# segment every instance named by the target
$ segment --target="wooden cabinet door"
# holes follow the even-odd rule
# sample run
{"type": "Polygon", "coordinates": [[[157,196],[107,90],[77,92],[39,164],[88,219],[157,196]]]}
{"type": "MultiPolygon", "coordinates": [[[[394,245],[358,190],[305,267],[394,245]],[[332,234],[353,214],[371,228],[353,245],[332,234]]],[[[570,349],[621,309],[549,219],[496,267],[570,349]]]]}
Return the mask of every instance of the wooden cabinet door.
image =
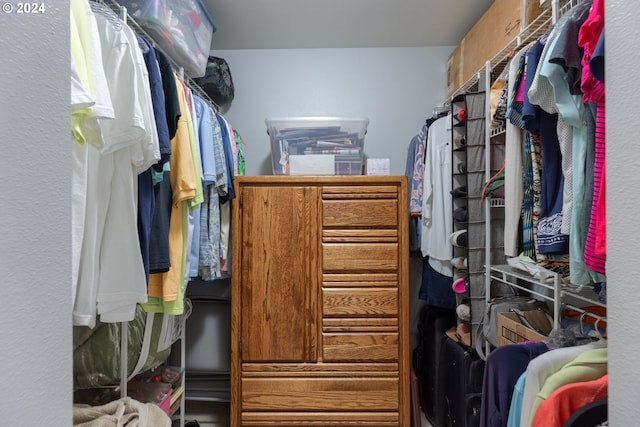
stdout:
{"type": "Polygon", "coordinates": [[[246,186],[241,189],[241,227],[242,239],[241,262],[240,316],[241,320],[240,341],[242,362],[314,362],[318,353],[317,324],[318,269],[316,260],[318,256],[318,188],[305,186],[246,186]]]}

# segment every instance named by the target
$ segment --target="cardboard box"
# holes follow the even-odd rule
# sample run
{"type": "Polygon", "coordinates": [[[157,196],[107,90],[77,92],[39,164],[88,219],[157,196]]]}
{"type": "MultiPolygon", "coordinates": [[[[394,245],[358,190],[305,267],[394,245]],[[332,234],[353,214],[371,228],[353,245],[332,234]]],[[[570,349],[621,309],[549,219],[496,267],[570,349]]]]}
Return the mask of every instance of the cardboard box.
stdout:
{"type": "Polygon", "coordinates": [[[466,82],[478,72],[484,69],[486,61],[491,59],[520,34],[523,29],[540,15],[545,8],[540,6],[538,0],[495,0],[494,2],[467,34],[453,52],[449,55],[447,63],[447,93],[450,97],[466,82]]]}
{"type": "Polygon", "coordinates": [[[511,312],[507,312],[499,313],[498,318],[498,346],[518,343],[532,340],[541,341],[546,338],[552,327],[545,313],[537,310],[523,312],[526,318],[535,328],[545,333],[541,334],[523,324],[515,313],[511,312]]]}
{"type": "Polygon", "coordinates": [[[463,62],[464,42],[464,38],[459,45],[454,50],[449,56],[447,61],[446,82],[447,95],[452,95],[454,91],[461,87],[464,82],[463,77],[463,62]]]}

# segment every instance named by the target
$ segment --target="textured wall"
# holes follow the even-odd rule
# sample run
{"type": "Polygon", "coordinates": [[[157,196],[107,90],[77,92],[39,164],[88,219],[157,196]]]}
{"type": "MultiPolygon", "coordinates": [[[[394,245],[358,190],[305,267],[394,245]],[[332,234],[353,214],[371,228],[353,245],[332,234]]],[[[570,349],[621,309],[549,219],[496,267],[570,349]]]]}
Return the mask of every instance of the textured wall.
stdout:
{"type": "Polygon", "coordinates": [[[366,117],[370,119],[365,140],[365,156],[391,159],[391,174],[404,174],[408,146],[410,141],[444,97],[446,59],[453,47],[424,47],[418,48],[318,49],[239,50],[224,50],[213,53],[228,60],[236,89],[234,101],[225,115],[247,141],[246,155],[247,175],[270,175],[272,171],[269,140],[264,120],[269,117],[317,116],[366,117]]]}
{"type": "Polygon", "coordinates": [[[3,179],[0,194],[0,265],[3,308],[0,312],[2,342],[0,346],[0,426],[71,426],[71,310],[70,221],[69,42],[68,2],[46,2],[44,12],[36,14],[17,14],[17,3],[5,3],[0,14],[0,26],[3,34],[0,38],[0,119],[1,138],[0,172],[3,179]],[[12,13],[7,13],[8,4],[14,6],[12,13]]]}
{"type": "Polygon", "coordinates": [[[638,110],[637,95],[640,91],[640,84],[637,77],[640,69],[640,57],[637,52],[640,41],[640,10],[624,0],[606,0],[606,27],[607,167],[607,234],[608,256],[607,260],[609,337],[610,407],[610,426],[628,426],[637,425],[640,418],[640,407],[637,393],[640,382],[640,342],[636,334],[640,325],[640,293],[637,288],[640,275],[640,265],[637,260],[640,252],[640,222],[637,217],[640,210],[640,149],[637,127],[640,123],[638,110]]]}

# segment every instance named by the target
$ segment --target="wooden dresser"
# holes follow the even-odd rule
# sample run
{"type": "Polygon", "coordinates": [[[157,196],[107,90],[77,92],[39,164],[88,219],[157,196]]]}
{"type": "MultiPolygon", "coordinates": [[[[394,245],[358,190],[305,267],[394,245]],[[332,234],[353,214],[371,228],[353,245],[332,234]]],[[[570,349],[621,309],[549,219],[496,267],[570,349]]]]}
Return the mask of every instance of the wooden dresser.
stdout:
{"type": "Polygon", "coordinates": [[[370,177],[366,176],[316,177],[261,176],[236,178],[236,197],[233,202],[232,233],[231,426],[410,426],[410,383],[407,200],[406,177],[370,177]]]}

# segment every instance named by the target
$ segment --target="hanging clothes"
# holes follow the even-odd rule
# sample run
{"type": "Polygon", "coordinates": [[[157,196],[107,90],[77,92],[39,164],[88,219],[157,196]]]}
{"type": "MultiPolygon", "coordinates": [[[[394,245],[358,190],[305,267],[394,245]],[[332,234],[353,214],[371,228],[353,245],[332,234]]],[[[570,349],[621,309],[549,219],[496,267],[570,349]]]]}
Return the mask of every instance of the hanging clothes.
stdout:
{"type": "Polygon", "coordinates": [[[584,50],[582,62],[583,68],[581,86],[585,102],[593,102],[597,103],[596,122],[594,180],[594,190],[591,214],[585,247],[585,264],[590,268],[598,273],[605,274],[606,255],[606,237],[605,171],[606,147],[605,122],[605,94],[604,83],[597,79],[590,71],[590,61],[604,27],[604,0],[594,0],[589,16],[580,29],[578,43],[584,50]]]}
{"type": "Polygon", "coordinates": [[[520,225],[524,193],[523,180],[523,161],[524,129],[516,125],[509,116],[514,116],[509,110],[513,108],[512,99],[520,84],[518,77],[522,72],[529,47],[528,45],[515,54],[510,63],[507,91],[509,100],[507,108],[505,147],[505,207],[504,240],[505,254],[510,257],[519,255],[518,245],[520,225]]]}
{"type": "Polygon", "coordinates": [[[558,348],[542,354],[534,359],[527,365],[523,390],[520,416],[518,418],[520,427],[529,427],[534,411],[534,403],[537,395],[540,391],[548,378],[585,351],[598,348],[602,348],[607,345],[605,341],[599,341],[594,343],[558,348]]]}
{"type": "Polygon", "coordinates": [[[179,314],[183,312],[184,281],[186,264],[186,252],[188,237],[186,233],[188,212],[191,204],[196,205],[198,194],[197,176],[192,149],[191,115],[187,102],[187,95],[182,81],[175,75],[176,84],[181,110],[176,136],[171,141],[171,158],[169,164],[170,172],[169,174],[172,192],[172,209],[170,217],[169,235],[170,269],[165,273],[152,274],[149,279],[148,293],[150,298],[149,303],[144,305],[145,311],[179,314]]]}
{"type": "Polygon", "coordinates": [[[71,3],[71,82],[73,155],[72,186],[72,273],[74,302],[73,325],[94,327],[98,316],[103,323],[131,321],[139,303],[148,311],[175,314],[183,314],[185,289],[189,281],[206,269],[206,279],[220,278],[223,273],[222,262],[229,267],[229,200],[233,198],[233,175],[244,174],[243,140],[238,132],[176,74],[168,57],[135,31],[108,7],[102,4],[79,0],[71,3]],[[226,197],[226,210],[220,209],[220,197],[226,197]]]}
{"type": "Polygon", "coordinates": [[[451,147],[452,135],[452,118],[450,114],[437,120],[430,126],[426,142],[423,187],[421,252],[424,257],[429,257],[429,263],[434,270],[443,275],[451,277],[453,274],[450,260],[453,248],[448,236],[453,232],[452,199],[451,193],[452,187],[452,151],[451,147]]]}
{"type": "Polygon", "coordinates": [[[160,159],[159,145],[146,68],[135,34],[109,9],[101,5],[91,4],[99,41],[103,68],[114,113],[114,119],[99,120],[101,143],[99,149],[94,146],[86,146],[86,206],[74,310],[74,325],[94,327],[97,314],[107,323],[133,320],[136,304],[146,301],[146,276],[140,252],[137,225],[137,176],[160,159]]]}

